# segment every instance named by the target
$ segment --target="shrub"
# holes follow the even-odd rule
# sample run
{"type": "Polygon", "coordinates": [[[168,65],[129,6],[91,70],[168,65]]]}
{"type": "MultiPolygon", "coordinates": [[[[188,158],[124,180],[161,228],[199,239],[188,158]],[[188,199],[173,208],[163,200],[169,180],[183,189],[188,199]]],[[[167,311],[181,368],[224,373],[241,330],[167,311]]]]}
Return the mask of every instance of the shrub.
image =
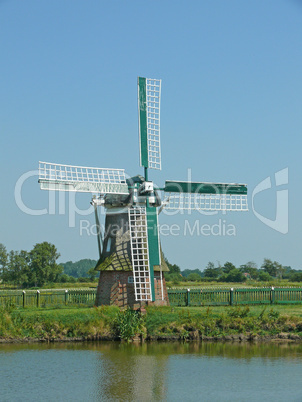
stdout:
{"type": "Polygon", "coordinates": [[[202,279],[201,275],[200,275],[197,273],[190,273],[187,278],[190,281],[201,281],[202,279]]]}
{"type": "Polygon", "coordinates": [[[243,318],[248,316],[250,311],[250,310],[249,306],[245,306],[244,308],[238,307],[236,307],[228,311],[227,314],[229,317],[236,318],[243,318]]]}
{"type": "Polygon", "coordinates": [[[113,329],[116,336],[124,340],[128,341],[132,338],[137,335],[142,335],[144,332],[144,326],[145,320],[143,315],[139,312],[129,308],[123,311],[119,311],[113,323],[113,329]]]}
{"type": "Polygon", "coordinates": [[[290,279],[291,280],[297,282],[302,282],[302,272],[295,272],[291,274],[290,279]]]}
{"type": "Polygon", "coordinates": [[[271,280],[272,278],[269,274],[268,272],[261,271],[259,274],[258,279],[261,281],[267,282],[271,280]]]}
{"type": "Polygon", "coordinates": [[[66,283],[70,281],[70,277],[66,274],[62,274],[59,278],[59,282],[62,283],[66,283]]]}
{"type": "Polygon", "coordinates": [[[83,283],[87,283],[91,281],[91,279],[87,277],[80,277],[79,279],[78,277],[78,282],[83,283]]]}

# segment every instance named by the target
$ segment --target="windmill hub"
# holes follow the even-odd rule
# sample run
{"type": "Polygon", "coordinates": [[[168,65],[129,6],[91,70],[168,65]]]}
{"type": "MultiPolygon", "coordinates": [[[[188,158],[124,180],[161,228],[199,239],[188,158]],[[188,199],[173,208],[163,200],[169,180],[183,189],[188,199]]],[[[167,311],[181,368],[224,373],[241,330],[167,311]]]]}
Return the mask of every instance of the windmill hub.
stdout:
{"type": "Polygon", "coordinates": [[[149,194],[153,192],[154,190],[154,186],[152,181],[144,181],[142,185],[140,190],[141,192],[141,193],[145,194],[149,194]]]}
{"type": "Polygon", "coordinates": [[[97,299],[102,304],[134,305],[134,303],[159,302],[168,303],[166,288],[162,272],[167,269],[161,255],[158,225],[158,215],[162,208],[173,210],[234,211],[247,211],[247,188],[246,184],[228,183],[189,182],[166,180],[163,188],[156,188],[148,176],[148,168],[161,170],[160,127],[160,114],[161,80],[138,77],[139,144],[140,154],[140,164],[144,169],[144,176],[138,175],[126,180],[125,169],[110,169],[65,165],[43,162],[39,162],[39,181],[41,189],[48,190],[87,192],[100,195],[93,197],[91,203],[94,207],[96,223],[100,229],[97,207],[102,206],[106,209],[105,230],[103,234],[98,230],[99,265],[101,270],[97,299]],[[163,191],[164,197],[162,202],[158,191],[163,191]]]}

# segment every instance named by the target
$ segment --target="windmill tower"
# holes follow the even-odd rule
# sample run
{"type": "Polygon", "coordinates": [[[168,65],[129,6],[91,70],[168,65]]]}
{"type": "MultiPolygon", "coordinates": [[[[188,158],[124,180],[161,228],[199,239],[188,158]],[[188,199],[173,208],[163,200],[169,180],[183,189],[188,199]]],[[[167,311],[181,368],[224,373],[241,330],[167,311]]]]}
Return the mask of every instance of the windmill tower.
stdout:
{"type": "Polygon", "coordinates": [[[99,195],[92,198],[97,226],[100,229],[97,207],[102,205],[106,210],[104,234],[99,229],[98,238],[99,260],[97,265],[100,273],[96,304],[113,304],[137,308],[147,303],[169,304],[163,272],[168,270],[161,252],[159,236],[158,215],[163,208],[173,210],[236,211],[247,211],[247,185],[232,183],[218,183],[190,182],[166,180],[164,187],[156,188],[148,176],[148,169],[161,169],[160,131],[160,112],[161,80],[138,77],[138,96],[140,164],[144,169],[144,177],[139,175],[127,179],[124,169],[110,169],[63,165],[44,162],[39,162],[39,181],[41,189],[49,190],[87,192],[99,195]],[[163,192],[164,198],[162,202],[158,192],[163,192]]]}

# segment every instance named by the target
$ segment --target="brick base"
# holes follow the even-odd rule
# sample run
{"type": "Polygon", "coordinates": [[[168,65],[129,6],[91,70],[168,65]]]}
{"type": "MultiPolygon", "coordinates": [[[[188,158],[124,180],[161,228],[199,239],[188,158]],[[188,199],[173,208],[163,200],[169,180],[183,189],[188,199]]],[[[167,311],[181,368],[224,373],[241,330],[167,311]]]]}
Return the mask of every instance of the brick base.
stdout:
{"type": "Polygon", "coordinates": [[[164,300],[162,300],[162,293],[160,277],[158,272],[155,272],[155,302],[139,302],[135,301],[134,283],[129,283],[128,278],[133,276],[133,271],[101,271],[100,274],[97,292],[96,301],[96,306],[107,305],[116,305],[119,307],[130,307],[136,309],[146,305],[169,305],[168,297],[165,280],[163,277],[163,292],[164,300]]]}

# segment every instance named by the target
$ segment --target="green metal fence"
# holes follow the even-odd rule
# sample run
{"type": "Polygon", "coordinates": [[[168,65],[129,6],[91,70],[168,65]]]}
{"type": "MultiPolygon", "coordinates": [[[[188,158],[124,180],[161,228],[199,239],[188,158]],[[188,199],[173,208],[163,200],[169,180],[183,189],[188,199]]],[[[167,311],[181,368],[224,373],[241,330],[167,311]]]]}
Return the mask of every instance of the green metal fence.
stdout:
{"type": "Polygon", "coordinates": [[[93,306],[96,294],[96,289],[76,289],[72,290],[50,290],[6,291],[0,291],[0,305],[4,305],[8,304],[20,307],[49,307],[65,305],[82,305],[93,306]]]}
{"type": "Polygon", "coordinates": [[[234,289],[235,288],[227,289],[187,289],[177,290],[172,289],[168,290],[170,305],[175,306],[203,306],[228,305],[271,304],[302,304],[302,288],[273,288],[250,288],[246,289],[242,288],[234,289]]]}
{"type": "MultiPolygon", "coordinates": [[[[302,288],[273,288],[264,288],[212,289],[169,289],[168,292],[169,301],[171,306],[212,306],[233,305],[280,304],[302,304],[302,288]]],[[[66,305],[80,305],[93,306],[95,301],[96,293],[96,289],[70,289],[66,290],[22,290],[0,291],[0,305],[4,305],[8,304],[20,307],[50,307],[66,305]]]]}

